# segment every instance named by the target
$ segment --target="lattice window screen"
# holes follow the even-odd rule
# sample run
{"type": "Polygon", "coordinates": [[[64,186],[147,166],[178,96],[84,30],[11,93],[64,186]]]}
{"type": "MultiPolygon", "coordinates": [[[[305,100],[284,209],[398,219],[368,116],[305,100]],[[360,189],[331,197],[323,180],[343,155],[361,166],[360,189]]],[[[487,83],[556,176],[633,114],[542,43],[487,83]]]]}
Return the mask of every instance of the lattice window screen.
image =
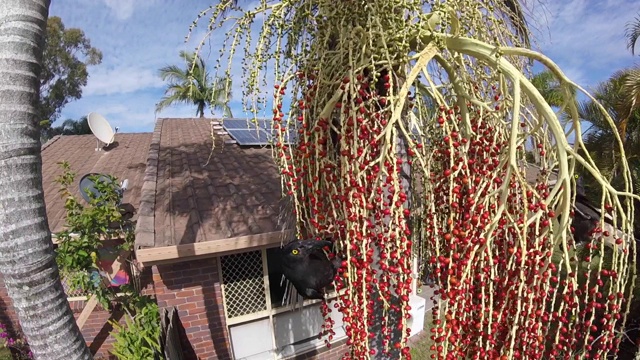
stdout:
{"type": "Polygon", "coordinates": [[[61,275],[61,280],[63,287],[64,290],[68,298],[69,297],[75,297],[88,296],[87,292],[81,289],[73,289],[70,283],[71,279],[67,278],[71,276],[66,276],[62,274],[61,275]]]}
{"type": "Polygon", "coordinates": [[[265,294],[265,285],[261,250],[224,256],[221,257],[222,280],[227,316],[229,319],[266,310],[267,306],[265,294]]]}

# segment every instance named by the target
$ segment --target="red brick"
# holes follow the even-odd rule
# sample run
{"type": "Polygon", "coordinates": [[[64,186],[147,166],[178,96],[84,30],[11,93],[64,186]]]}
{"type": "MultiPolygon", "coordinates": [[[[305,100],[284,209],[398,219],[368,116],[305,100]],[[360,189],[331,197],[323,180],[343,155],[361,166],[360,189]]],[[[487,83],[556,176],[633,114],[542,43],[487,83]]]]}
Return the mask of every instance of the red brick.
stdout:
{"type": "Polygon", "coordinates": [[[176,298],[176,294],[172,292],[168,292],[168,290],[166,293],[157,295],[156,297],[158,301],[162,301],[171,300],[176,298]]]}
{"type": "Polygon", "coordinates": [[[197,326],[201,328],[205,328],[209,326],[209,321],[207,320],[196,320],[189,322],[189,324],[190,327],[195,327],[197,326]]]}
{"type": "Polygon", "coordinates": [[[194,291],[192,290],[182,290],[184,291],[177,292],[176,295],[177,298],[187,298],[194,295],[194,291]]]}
{"type": "Polygon", "coordinates": [[[186,299],[182,298],[173,298],[175,299],[170,299],[165,301],[165,306],[169,307],[174,306],[181,305],[186,303],[186,299]]]}
{"type": "Polygon", "coordinates": [[[195,295],[187,297],[187,301],[190,302],[197,302],[202,300],[202,295],[195,295]]]}

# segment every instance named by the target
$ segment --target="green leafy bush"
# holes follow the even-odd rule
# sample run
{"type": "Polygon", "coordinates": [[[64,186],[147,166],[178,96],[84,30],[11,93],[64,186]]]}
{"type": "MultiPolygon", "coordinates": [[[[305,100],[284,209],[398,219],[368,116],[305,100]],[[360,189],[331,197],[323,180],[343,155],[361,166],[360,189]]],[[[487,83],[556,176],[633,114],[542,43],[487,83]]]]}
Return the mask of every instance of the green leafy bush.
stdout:
{"type": "Polygon", "coordinates": [[[96,296],[100,304],[106,309],[112,311],[118,308],[125,312],[125,325],[110,321],[114,329],[112,332],[115,342],[112,353],[120,359],[160,359],[160,317],[158,307],[154,299],[148,296],[143,296],[130,284],[121,285],[115,290],[107,285],[102,276],[98,264],[98,251],[107,240],[124,240],[116,249],[132,251],[134,239],[133,226],[121,213],[117,179],[109,175],[109,181],[102,181],[97,177],[90,177],[99,193],[97,197],[89,193],[90,201],[88,206],[83,206],[69,189],[73,183],[76,175],[67,162],[60,162],[63,173],[55,181],[61,185],[60,192],[65,201],[66,219],[65,230],[57,234],[59,244],[56,250],[56,259],[61,272],[72,290],[79,290],[96,296]]]}
{"type": "Polygon", "coordinates": [[[105,240],[124,239],[123,243],[117,247],[121,250],[133,250],[134,235],[131,224],[123,216],[119,208],[120,198],[115,177],[109,176],[110,181],[101,181],[96,177],[90,177],[100,194],[97,197],[89,193],[90,201],[89,206],[83,206],[69,189],[76,176],[71,170],[68,162],[61,162],[62,173],[55,181],[61,185],[60,193],[65,201],[66,218],[65,223],[65,230],[56,234],[59,243],[56,252],[56,260],[62,274],[72,290],[82,290],[83,292],[96,295],[101,305],[105,308],[110,309],[115,298],[116,294],[106,286],[99,275],[98,260],[98,250],[102,247],[105,240]]]}
{"type": "Polygon", "coordinates": [[[160,317],[158,305],[147,297],[140,297],[136,306],[138,312],[133,315],[127,313],[125,316],[125,326],[113,321],[110,321],[114,329],[113,336],[115,340],[111,353],[118,357],[118,359],[130,359],[151,360],[160,358],[160,347],[159,343],[160,331],[160,317]]]}

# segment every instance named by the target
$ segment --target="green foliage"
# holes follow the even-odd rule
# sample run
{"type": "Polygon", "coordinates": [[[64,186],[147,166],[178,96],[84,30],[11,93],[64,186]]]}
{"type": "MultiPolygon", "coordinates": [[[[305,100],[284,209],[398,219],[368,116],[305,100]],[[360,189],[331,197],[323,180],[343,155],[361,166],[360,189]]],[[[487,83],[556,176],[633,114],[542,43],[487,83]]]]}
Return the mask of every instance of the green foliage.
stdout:
{"type": "Polygon", "coordinates": [[[90,178],[95,183],[95,187],[102,195],[95,197],[89,193],[91,200],[89,206],[84,207],[72,193],[69,188],[73,184],[76,174],[72,172],[67,162],[60,162],[63,172],[55,181],[61,185],[60,193],[65,200],[65,209],[67,213],[65,230],[57,234],[59,244],[56,250],[56,260],[61,272],[74,290],[82,290],[91,294],[95,294],[102,305],[106,308],[111,308],[111,302],[115,300],[115,294],[105,286],[101,278],[97,264],[98,256],[98,251],[103,245],[103,240],[116,239],[125,239],[124,243],[119,246],[119,250],[132,250],[134,235],[130,225],[123,217],[119,209],[119,195],[116,190],[117,179],[110,177],[111,182],[98,181],[96,177],[90,178]]]}
{"type": "MultiPolygon", "coordinates": [[[[640,180],[640,110],[626,105],[630,90],[625,86],[630,76],[623,71],[617,71],[607,80],[597,85],[593,95],[604,108],[614,121],[623,142],[625,157],[630,169],[634,192],[638,194],[640,180]]],[[[580,118],[583,122],[584,134],[584,142],[590,156],[597,165],[599,170],[605,175],[616,188],[623,188],[624,178],[621,168],[621,153],[617,147],[616,130],[611,128],[607,121],[594,102],[589,101],[579,103],[578,110],[580,118]]],[[[602,194],[601,188],[591,174],[581,167],[577,167],[576,171],[582,178],[586,191],[597,204],[602,194]]],[[[634,229],[636,234],[640,233],[640,212],[635,210],[634,229]]]]}
{"type": "Polygon", "coordinates": [[[232,117],[231,110],[227,104],[231,97],[231,79],[216,78],[212,80],[203,60],[194,53],[189,53],[181,50],[180,58],[184,60],[187,68],[183,69],[175,65],[167,66],[160,69],[159,73],[162,79],[169,82],[165,95],[157,105],[156,110],[158,112],[167,107],[179,103],[191,103],[197,106],[196,116],[203,117],[205,108],[208,107],[214,109],[223,111],[223,116],[232,117]]]}
{"type": "Polygon", "coordinates": [[[56,182],[61,185],[60,193],[65,200],[65,209],[67,213],[65,230],[57,234],[60,243],[56,251],[56,259],[61,272],[68,281],[69,286],[75,290],[82,290],[96,296],[100,304],[106,309],[113,310],[117,306],[126,312],[126,324],[123,326],[115,322],[111,322],[114,328],[113,335],[116,340],[113,353],[121,359],[153,359],[156,352],[159,351],[160,321],[158,306],[152,298],[142,295],[131,285],[120,285],[117,294],[105,284],[98,268],[98,250],[102,247],[105,240],[125,239],[117,250],[133,250],[134,235],[131,224],[123,218],[119,208],[120,196],[117,191],[118,179],[109,176],[110,181],[102,181],[97,177],[90,177],[101,196],[94,196],[90,193],[90,204],[84,207],[71,192],[70,187],[74,182],[76,175],[71,169],[68,162],[61,162],[62,174],[56,178],[56,182]]]}
{"type": "MultiPolygon", "coordinates": [[[[555,75],[549,70],[547,69],[536,74],[531,78],[531,82],[540,93],[550,106],[561,108],[567,106],[566,99],[575,99],[576,89],[561,83],[555,75]]],[[[569,116],[567,113],[562,113],[565,122],[569,116]]],[[[578,104],[574,102],[574,106],[578,104]]]]}
{"type": "Polygon", "coordinates": [[[144,360],[148,359],[152,360],[158,358],[160,351],[159,339],[160,335],[160,315],[158,305],[146,297],[139,297],[136,304],[134,306],[137,310],[136,315],[126,314],[124,326],[114,321],[109,321],[115,330],[112,334],[115,340],[111,353],[118,357],[118,359],[137,359],[144,360]]]}
{"type": "Polygon", "coordinates": [[[627,39],[627,47],[634,56],[635,54],[635,46],[637,41],[640,37],[640,17],[637,16],[633,21],[627,23],[626,28],[625,35],[627,39]]]}
{"type": "Polygon", "coordinates": [[[42,128],[42,138],[43,142],[57,135],[78,135],[91,134],[91,130],[89,126],[87,117],[83,115],[79,120],[69,119],[65,120],[60,126],[55,127],[51,127],[51,123],[47,120],[41,122],[40,124],[42,128]]]}
{"type": "Polygon", "coordinates": [[[97,49],[91,46],[90,40],[86,38],[83,30],[76,28],[65,28],[61,17],[48,17],[47,24],[46,42],[43,57],[43,65],[40,77],[40,98],[37,111],[39,118],[52,124],[60,115],[60,111],[68,102],[81,98],[82,94],[82,87],[87,84],[88,76],[87,66],[100,64],[102,60],[102,53],[97,49]]]}

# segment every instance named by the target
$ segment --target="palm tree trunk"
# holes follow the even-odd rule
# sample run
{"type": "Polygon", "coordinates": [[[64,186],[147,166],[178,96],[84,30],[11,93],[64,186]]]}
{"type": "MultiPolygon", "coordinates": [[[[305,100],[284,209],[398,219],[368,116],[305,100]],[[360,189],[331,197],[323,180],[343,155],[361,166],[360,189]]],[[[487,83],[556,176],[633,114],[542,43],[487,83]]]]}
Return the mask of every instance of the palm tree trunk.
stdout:
{"type": "Polygon", "coordinates": [[[6,287],[16,309],[19,321],[36,359],[58,360],[92,359],[91,355],[77,326],[61,284],[46,216],[42,184],[42,164],[36,103],[38,99],[39,77],[50,0],[1,0],[0,5],[0,189],[0,272],[4,277],[6,287]]]}
{"type": "Polygon", "coordinates": [[[202,100],[201,102],[198,102],[197,109],[197,113],[200,118],[204,118],[204,112],[205,104],[202,100]]]}

